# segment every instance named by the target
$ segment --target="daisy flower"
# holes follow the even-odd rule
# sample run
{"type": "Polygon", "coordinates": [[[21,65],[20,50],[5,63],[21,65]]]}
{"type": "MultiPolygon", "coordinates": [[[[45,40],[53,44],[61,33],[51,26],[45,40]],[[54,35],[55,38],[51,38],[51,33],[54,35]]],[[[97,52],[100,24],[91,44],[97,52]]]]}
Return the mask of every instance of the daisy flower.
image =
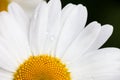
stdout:
{"type": "Polygon", "coordinates": [[[108,39],[111,35],[113,30],[112,26],[108,24],[101,26],[101,24],[97,22],[96,21],[92,22],[85,27],[86,22],[87,18],[87,8],[80,4],[79,5],[69,4],[62,9],[61,8],[61,4],[60,0],[50,0],[48,3],[44,1],[41,2],[36,9],[34,14],[31,18],[30,20],[21,7],[14,2],[10,3],[8,7],[8,12],[4,12],[4,11],[0,13],[0,79],[3,80],[120,80],[120,50],[116,48],[105,48],[99,49],[108,39]]]}

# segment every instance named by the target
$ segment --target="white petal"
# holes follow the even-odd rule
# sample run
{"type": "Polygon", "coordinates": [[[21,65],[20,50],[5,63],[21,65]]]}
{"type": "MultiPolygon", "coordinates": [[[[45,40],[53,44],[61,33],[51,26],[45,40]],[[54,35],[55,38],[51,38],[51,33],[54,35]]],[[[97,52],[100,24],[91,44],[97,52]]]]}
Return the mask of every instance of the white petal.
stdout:
{"type": "Polygon", "coordinates": [[[79,57],[80,56],[84,53],[89,49],[90,46],[91,48],[91,44],[95,41],[98,36],[101,29],[101,25],[100,24],[96,22],[93,22],[87,26],[79,35],[74,41],[71,46],[70,44],[69,47],[65,53],[64,52],[63,60],[68,62],[73,60],[77,58],[77,55],[79,57]]]}
{"type": "Polygon", "coordinates": [[[69,17],[71,16],[69,15],[72,11],[73,12],[77,5],[71,4],[66,5],[62,10],[61,21],[61,23],[62,27],[68,18],[69,17]]]}
{"type": "Polygon", "coordinates": [[[55,49],[57,40],[58,38],[58,36],[60,32],[61,27],[60,24],[61,10],[61,4],[60,0],[50,0],[48,3],[48,19],[47,30],[48,34],[46,42],[44,48],[45,53],[50,53],[54,54],[55,49]]]}
{"type": "Polygon", "coordinates": [[[16,52],[16,54],[20,55],[21,59],[22,60],[23,60],[29,56],[30,56],[30,51],[28,43],[28,40],[25,34],[21,28],[20,28],[19,24],[17,24],[15,20],[13,20],[15,19],[11,17],[13,16],[11,16],[6,12],[1,12],[0,15],[0,34],[1,32],[0,37],[1,35],[4,40],[3,40],[7,45],[7,43],[12,44],[8,46],[10,47],[10,46],[14,48],[14,52],[16,52]]]}
{"type": "Polygon", "coordinates": [[[101,47],[108,39],[112,34],[113,30],[113,27],[110,25],[103,25],[99,34],[97,38],[88,50],[89,51],[95,50],[101,47]]]}
{"type": "MultiPolygon", "coordinates": [[[[28,24],[29,20],[28,17],[18,4],[17,4],[14,2],[13,2],[9,4],[8,8],[8,12],[12,17],[13,15],[13,19],[14,17],[17,22],[21,27],[26,34],[28,34],[28,29],[29,31],[28,24]]],[[[28,37],[28,36],[27,35],[27,37],[28,37]]]]}
{"type": "Polygon", "coordinates": [[[44,46],[47,36],[48,32],[47,34],[47,27],[48,13],[48,8],[47,3],[43,1],[38,7],[36,10],[35,15],[33,17],[30,29],[30,45],[33,53],[36,54],[43,53],[43,50],[44,46]]]}
{"type": "Polygon", "coordinates": [[[0,79],[3,80],[12,80],[13,79],[12,76],[13,78],[13,73],[11,72],[6,71],[0,68],[0,79]]]}
{"type": "MultiPolygon", "coordinates": [[[[10,50],[9,52],[8,49],[6,46],[0,46],[0,67],[9,71],[14,72],[16,69],[18,65],[18,62],[15,55],[12,54],[10,50]]],[[[3,45],[5,43],[1,44],[3,43],[0,44],[3,45]]]]}
{"type": "Polygon", "coordinates": [[[98,50],[97,50],[93,52],[87,53],[86,55],[82,56],[77,60],[69,65],[69,68],[72,74],[73,78],[80,79],[86,80],[85,79],[85,78],[88,79],[93,80],[91,79],[100,80],[119,80],[120,78],[120,62],[119,64],[120,60],[120,49],[112,48],[106,48],[98,50]],[[75,76],[74,74],[75,72],[75,76]]]}
{"type": "Polygon", "coordinates": [[[55,26],[55,24],[57,21],[61,11],[61,4],[60,0],[50,0],[48,3],[48,11],[49,9],[48,16],[48,32],[50,28],[51,29],[54,29],[58,26],[55,26]]]}
{"type": "Polygon", "coordinates": [[[29,14],[30,18],[33,13],[36,7],[39,3],[42,3],[40,2],[44,0],[23,0],[25,1],[21,0],[10,0],[11,2],[15,2],[19,4],[25,11],[27,14],[28,16],[29,14]]]}
{"type": "Polygon", "coordinates": [[[69,46],[72,42],[78,35],[84,27],[87,19],[87,12],[86,7],[82,6],[83,5],[80,5],[76,6],[76,7],[72,12],[68,14],[69,16],[63,24],[62,27],[63,25],[63,29],[61,30],[61,34],[60,34],[58,43],[56,53],[57,56],[59,57],[63,56],[63,55],[65,51],[69,46]]]}
{"type": "Polygon", "coordinates": [[[32,37],[30,37],[32,50],[34,54],[38,54],[40,53],[47,54],[45,53],[50,54],[52,50],[53,53],[53,48],[55,45],[57,38],[57,36],[60,30],[60,24],[59,26],[60,20],[61,4],[59,0],[51,0],[50,3],[49,1],[47,5],[47,3],[43,1],[40,5],[36,10],[36,11],[33,22],[32,21],[30,32],[31,30],[30,35],[32,37]]]}
{"type": "MultiPolygon", "coordinates": [[[[100,73],[102,74],[97,74],[95,75],[94,73],[94,76],[89,74],[89,76],[80,76],[80,75],[74,78],[71,79],[74,80],[120,80],[120,74],[118,73],[100,73]]],[[[77,74],[76,73],[76,75],[77,75],[77,74]]]]}

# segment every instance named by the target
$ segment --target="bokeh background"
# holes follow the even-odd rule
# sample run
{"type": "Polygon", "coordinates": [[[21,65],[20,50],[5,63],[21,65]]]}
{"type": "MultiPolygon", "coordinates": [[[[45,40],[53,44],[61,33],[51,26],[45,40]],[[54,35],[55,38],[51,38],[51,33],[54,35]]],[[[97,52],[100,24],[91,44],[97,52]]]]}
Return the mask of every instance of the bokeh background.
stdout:
{"type": "Polygon", "coordinates": [[[102,47],[116,47],[120,48],[120,0],[62,0],[63,8],[66,4],[70,3],[77,4],[82,4],[87,7],[88,11],[88,19],[87,24],[93,21],[97,21],[103,25],[106,24],[110,24],[114,26],[114,31],[111,37],[110,38],[102,47]]]}

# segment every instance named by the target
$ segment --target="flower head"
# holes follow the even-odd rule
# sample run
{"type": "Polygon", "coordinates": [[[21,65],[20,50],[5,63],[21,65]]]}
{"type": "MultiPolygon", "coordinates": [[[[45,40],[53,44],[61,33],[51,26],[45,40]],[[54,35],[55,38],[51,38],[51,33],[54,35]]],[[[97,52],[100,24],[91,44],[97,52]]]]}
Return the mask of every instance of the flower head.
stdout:
{"type": "Polygon", "coordinates": [[[87,11],[86,7],[80,4],[79,5],[69,4],[62,9],[61,8],[61,4],[60,0],[50,0],[48,3],[44,1],[41,2],[36,9],[34,14],[30,21],[20,6],[15,3],[14,2],[10,4],[8,8],[8,12],[1,12],[0,15],[0,71],[0,76],[1,80],[119,80],[120,78],[120,64],[119,66],[120,58],[120,50],[116,48],[107,48],[99,49],[106,41],[111,35],[113,30],[113,27],[109,24],[101,26],[101,24],[95,21],[89,24],[85,27],[85,26],[87,19],[87,11]]]}

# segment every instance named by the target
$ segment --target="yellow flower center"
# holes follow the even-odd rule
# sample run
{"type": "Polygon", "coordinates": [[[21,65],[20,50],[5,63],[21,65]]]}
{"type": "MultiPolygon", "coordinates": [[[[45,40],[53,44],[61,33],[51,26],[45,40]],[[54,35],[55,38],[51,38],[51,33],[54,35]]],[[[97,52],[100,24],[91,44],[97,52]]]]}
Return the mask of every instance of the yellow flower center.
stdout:
{"type": "Polygon", "coordinates": [[[32,56],[22,64],[21,64],[17,70],[14,75],[14,79],[12,80],[71,80],[70,73],[64,64],[57,58],[50,56],[46,55],[43,55],[39,56],[32,56]]]}
{"type": "Polygon", "coordinates": [[[0,11],[7,11],[8,3],[9,5],[9,0],[0,0],[0,11]]]}

